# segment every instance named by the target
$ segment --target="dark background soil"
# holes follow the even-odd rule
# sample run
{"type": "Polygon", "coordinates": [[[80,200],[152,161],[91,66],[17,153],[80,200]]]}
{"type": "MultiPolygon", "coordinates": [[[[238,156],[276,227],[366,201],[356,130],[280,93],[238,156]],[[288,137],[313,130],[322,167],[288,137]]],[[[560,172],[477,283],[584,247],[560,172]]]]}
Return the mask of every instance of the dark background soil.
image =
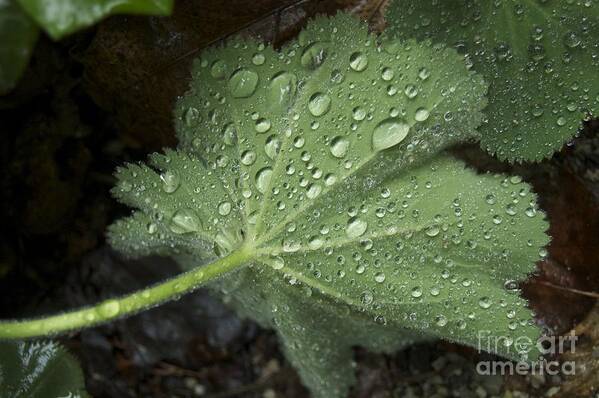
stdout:
{"type": "MultiPolygon", "coordinates": [[[[148,153],[175,144],[171,115],[172,103],[187,88],[190,62],[200,50],[233,34],[260,36],[279,44],[296,34],[310,16],[347,9],[370,21],[373,29],[380,29],[385,1],[362,0],[288,1],[264,0],[202,1],[180,0],[170,18],[112,17],[93,28],[56,43],[44,38],[38,43],[29,69],[15,92],[0,98],[0,235],[0,318],[31,316],[90,303],[142,287],[177,272],[177,266],[167,259],[149,258],[137,261],[124,260],[106,245],[104,234],[108,224],[130,211],[110,198],[114,167],[128,161],[143,160],[148,153]]],[[[576,377],[481,377],[473,370],[481,355],[469,349],[444,342],[417,346],[391,356],[375,355],[356,348],[359,383],[351,397],[522,397],[531,396],[596,397],[599,386],[599,309],[596,305],[599,289],[599,122],[593,121],[559,153],[543,163],[510,166],[496,161],[473,145],[453,149],[474,168],[519,174],[532,183],[551,222],[549,256],[538,267],[540,273],[522,286],[541,325],[555,333],[565,333],[574,328],[583,337],[575,358],[581,368],[576,377]]],[[[93,397],[309,397],[291,366],[283,359],[274,334],[238,317],[202,291],[122,321],[60,338],[80,360],[85,371],[88,390],[93,397]]]]}

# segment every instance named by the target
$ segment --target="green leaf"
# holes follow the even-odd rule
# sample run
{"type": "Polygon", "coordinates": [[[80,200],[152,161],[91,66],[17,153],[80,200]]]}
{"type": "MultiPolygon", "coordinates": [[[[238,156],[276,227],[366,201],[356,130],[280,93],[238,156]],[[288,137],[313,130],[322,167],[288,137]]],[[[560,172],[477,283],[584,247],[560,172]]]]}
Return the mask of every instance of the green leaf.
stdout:
{"type": "Polygon", "coordinates": [[[63,348],[55,342],[4,342],[0,343],[0,398],[13,398],[86,397],[83,374],[76,360],[63,348]]]}
{"type": "Polygon", "coordinates": [[[169,15],[173,7],[173,0],[17,0],[22,7],[53,39],[57,40],[80,29],[93,25],[101,19],[114,14],[169,15]]]}
{"type": "Polygon", "coordinates": [[[15,87],[27,65],[38,35],[38,30],[34,23],[21,9],[13,0],[0,1],[0,95],[6,94],[15,87]]]}
{"type": "Polygon", "coordinates": [[[487,331],[501,343],[485,349],[517,359],[513,342],[519,337],[534,342],[540,333],[514,284],[532,271],[541,247],[547,244],[546,223],[529,188],[517,178],[476,174],[441,151],[452,144],[478,138],[475,130],[482,120],[486,86],[455,51],[429,42],[403,41],[370,35],[365,25],[342,13],[333,19],[319,18],[308,25],[298,39],[279,51],[254,41],[234,40],[225,46],[205,51],[193,67],[191,88],[175,109],[179,149],[152,158],[151,166],[130,165],[117,172],[116,198],[139,209],[135,216],[112,230],[111,239],[131,254],[170,253],[187,269],[199,265],[192,247],[213,245],[216,256],[241,250],[253,259],[243,268],[216,281],[211,288],[244,315],[277,330],[288,356],[316,398],[344,397],[354,380],[350,347],[360,345],[376,351],[390,351],[423,339],[441,338],[473,346],[479,344],[479,331],[487,331]],[[156,225],[148,234],[148,220],[156,225]]]}
{"type": "Polygon", "coordinates": [[[482,147],[501,158],[512,161],[532,160],[537,161],[547,157],[557,150],[581,128],[581,121],[591,113],[597,114],[599,107],[599,14],[598,0],[552,1],[529,0],[517,2],[509,1],[449,0],[445,1],[427,0],[396,0],[390,7],[388,17],[389,31],[402,38],[428,39],[454,46],[471,59],[474,69],[481,73],[489,83],[489,107],[485,110],[489,120],[480,128],[482,147]]]}

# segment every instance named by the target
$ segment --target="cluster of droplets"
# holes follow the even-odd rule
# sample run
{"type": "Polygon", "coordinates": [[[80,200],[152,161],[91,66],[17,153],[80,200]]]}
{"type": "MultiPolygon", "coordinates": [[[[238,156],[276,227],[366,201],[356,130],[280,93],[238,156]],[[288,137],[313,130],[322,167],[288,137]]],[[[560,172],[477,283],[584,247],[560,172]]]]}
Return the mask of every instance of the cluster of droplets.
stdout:
{"type": "MultiPolygon", "coordinates": [[[[422,326],[431,322],[438,327],[451,326],[460,330],[466,329],[469,323],[477,321],[480,311],[495,311],[499,308],[504,310],[509,331],[516,330],[519,326],[528,326],[528,322],[522,314],[522,303],[510,303],[505,298],[485,294],[485,287],[475,280],[459,277],[460,273],[451,255],[444,257],[438,245],[444,246],[450,242],[457,246],[462,245],[468,250],[475,250],[482,241],[492,239],[492,229],[504,227],[503,222],[514,224],[516,215],[524,214],[528,217],[537,217],[536,205],[528,188],[518,176],[499,180],[500,187],[511,189],[510,199],[507,203],[504,195],[499,199],[496,193],[486,193],[479,199],[484,205],[478,208],[476,213],[466,215],[462,207],[472,208],[458,197],[452,201],[452,215],[455,219],[437,215],[421,229],[421,239],[416,231],[401,231],[396,223],[409,215],[413,220],[423,222],[417,204],[423,195],[434,195],[434,189],[439,189],[440,184],[429,181],[421,182],[412,177],[412,188],[403,194],[406,200],[400,201],[392,189],[383,186],[380,190],[378,204],[372,207],[365,205],[347,208],[345,224],[336,219],[331,225],[321,224],[318,235],[310,234],[305,240],[293,238],[283,239],[281,252],[291,254],[301,252],[315,252],[319,255],[305,257],[304,265],[306,274],[335,286],[342,286],[347,282],[349,287],[348,294],[353,295],[357,286],[380,285],[384,290],[374,287],[360,291],[355,303],[375,311],[375,322],[386,324],[386,317],[375,310],[386,303],[437,302],[442,296],[447,305],[457,299],[460,303],[447,307],[446,312],[434,314],[427,311],[419,315],[407,312],[406,319],[421,319],[422,326]],[[440,269],[433,274],[434,283],[419,284],[418,272],[411,269],[414,263],[422,263],[431,260],[440,269]],[[462,239],[466,225],[478,222],[482,226],[479,240],[469,235],[469,239],[462,239]],[[354,242],[359,250],[351,250],[339,245],[339,241],[354,242]],[[497,222],[498,210],[505,214],[506,221],[497,222]],[[422,251],[410,252],[408,246],[422,247],[422,251]],[[371,228],[374,235],[378,235],[376,239],[368,233],[371,228]],[[424,255],[428,251],[440,254],[424,255]],[[529,207],[521,206],[523,200],[529,207]],[[464,308],[470,309],[463,315],[464,308]],[[386,219],[387,225],[380,223],[386,219]],[[331,263],[339,268],[331,268],[331,263]],[[375,224],[369,229],[369,223],[375,224]]],[[[273,268],[279,270],[286,265],[285,255],[274,255],[268,262],[273,268]]],[[[503,283],[505,290],[512,293],[518,293],[518,282],[507,278],[503,283]]],[[[508,258],[510,250],[498,248],[490,255],[508,258]]],[[[285,230],[291,235],[299,230],[297,223],[289,223],[285,230]]],[[[294,257],[291,261],[295,264],[298,260],[294,257]]],[[[351,296],[343,299],[351,301],[351,296]]],[[[527,245],[532,246],[533,242],[529,241],[527,245]]]]}
{"type": "Polygon", "coordinates": [[[599,47],[594,39],[599,33],[597,9],[592,0],[559,2],[519,3],[504,1],[491,2],[477,1],[457,6],[431,0],[411,0],[393,10],[390,19],[392,33],[407,38],[416,38],[456,44],[456,48],[466,55],[470,65],[490,83],[488,119],[482,130],[482,142],[485,149],[501,158],[539,160],[557,150],[581,128],[581,121],[589,119],[599,107],[599,92],[593,81],[593,74],[599,67],[599,47]]]}
{"type": "MultiPolygon", "coordinates": [[[[209,156],[224,148],[239,147],[240,182],[236,182],[244,200],[271,200],[280,214],[300,214],[305,209],[306,218],[289,219],[283,216],[264,233],[272,234],[277,247],[268,246],[264,261],[275,270],[286,273],[290,284],[301,286],[308,296],[313,294],[309,278],[320,286],[331,286],[332,295],[372,312],[376,323],[385,324],[389,315],[383,309],[389,305],[424,305],[419,313],[408,311],[403,316],[408,321],[463,330],[480,316],[480,312],[504,308],[512,330],[523,324],[520,308],[496,294],[484,293],[479,281],[460,275],[461,259],[452,258],[451,252],[462,252],[469,259],[479,255],[482,262],[491,262],[491,255],[509,261],[511,251],[495,236],[513,227],[524,213],[530,219],[538,216],[534,198],[517,177],[501,181],[502,188],[513,188],[510,200],[498,199],[496,193],[486,193],[480,201],[486,205],[473,208],[468,199],[459,195],[437,214],[430,214],[418,203],[440,191],[441,183],[432,177],[438,171],[432,167],[430,180],[420,181],[415,177],[398,193],[397,187],[383,185],[369,177],[364,178],[363,188],[380,192],[375,200],[343,207],[342,202],[324,208],[310,208],[308,204],[313,203],[328,189],[351,174],[367,159],[387,150],[428,144],[413,138],[419,130],[443,131],[439,123],[455,121],[460,109],[437,111],[438,101],[454,96],[456,86],[446,85],[426,67],[418,64],[404,70],[391,62],[382,66],[371,50],[374,43],[369,40],[361,50],[348,52],[340,64],[327,69],[326,84],[309,84],[310,73],[317,72],[336,55],[330,43],[300,39],[300,45],[280,57],[291,59],[298,55],[302,71],[270,67],[263,46],[259,46],[246,64],[238,65],[231,71],[222,59],[200,61],[213,78],[223,83],[225,95],[213,93],[214,101],[204,103],[206,109],[223,102],[247,99],[250,104],[244,111],[249,123],[222,122],[217,143],[193,143],[209,156]],[[361,75],[381,91],[386,101],[391,98],[398,103],[381,111],[377,101],[358,101],[361,75]],[[264,100],[270,107],[261,111],[251,106],[264,100]],[[429,266],[433,268],[428,280],[421,280],[429,266]],[[284,173],[279,185],[273,183],[277,173],[284,173]],[[284,128],[275,115],[285,114],[284,128]],[[486,246],[494,248],[489,255],[480,248],[486,246]],[[336,214],[331,218],[324,217],[325,213],[336,214]]],[[[194,209],[194,202],[175,210],[168,223],[171,233],[186,234],[210,228],[194,209]]],[[[182,110],[182,120],[191,130],[202,123],[218,124],[216,115],[195,105],[182,110]]],[[[165,194],[172,195],[182,188],[178,173],[166,171],[159,176],[165,194]]],[[[214,213],[225,218],[234,212],[237,205],[229,200],[219,200],[214,213]]],[[[215,156],[207,161],[211,169],[233,167],[225,157],[215,156]]],[[[259,209],[253,208],[246,221],[254,226],[259,209]]],[[[505,280],[506,290],[517,291],[516,281],[505,280]]],[[[508,63],[512,50],[507,46],[500,51],[508,63]]]]}
{"type": "MultiPolygon", "coordinates": [[[[118,177],[120,181],[114,193],[130,202],[133,200],[138,203],[150,219],[146,225],[146,239],[139,242],[136,247],[140,248],[152,241],[169,241],[173,239],[191,239],[197,242],[216,241],[214,249],[221,253],[231,251],[240,241],[241,237],[239,228],[225,228],[229,225],[234,225],[237,214],[237,206],[221,187],[216,191],[218,182],[210,179],[212,173],[204,168],[201,162],[170,151],[167,155],[153,155],[153,162],[157,162],[157,168],[166,169],[158,173],[149,167],[133,165],[119,170],[118,177]],[[205,201],[201,198],[207,194],[209,198],[222,197],[221,201],[205,201]],[[194,186],[190,182],[190,175],[199,176],[192,179],[194,186]],[[210,209],[211,203],[215,207],[210,209]]],[[[132,229],[136,225],[121,224],[127,228],[125,235],[135,233],[132,229]]],[[[124,235],[121,239],[128,239],[124,235]]]]}

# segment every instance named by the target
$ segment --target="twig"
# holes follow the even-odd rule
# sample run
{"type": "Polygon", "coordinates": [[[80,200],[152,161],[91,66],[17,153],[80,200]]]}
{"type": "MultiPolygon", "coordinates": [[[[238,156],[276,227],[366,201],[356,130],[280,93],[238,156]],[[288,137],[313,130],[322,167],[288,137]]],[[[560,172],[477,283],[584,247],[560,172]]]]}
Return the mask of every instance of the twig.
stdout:
{"type": "Polygon", "coordinates": [[[572,288],[553,284],[553,283],[545,281],[536,281],[536,283],[553,288],[558,290],[567,291],[574,294],[577,294],[589,297],[596,299],[599,299],[599,293],[590,292],[572,288]]]}

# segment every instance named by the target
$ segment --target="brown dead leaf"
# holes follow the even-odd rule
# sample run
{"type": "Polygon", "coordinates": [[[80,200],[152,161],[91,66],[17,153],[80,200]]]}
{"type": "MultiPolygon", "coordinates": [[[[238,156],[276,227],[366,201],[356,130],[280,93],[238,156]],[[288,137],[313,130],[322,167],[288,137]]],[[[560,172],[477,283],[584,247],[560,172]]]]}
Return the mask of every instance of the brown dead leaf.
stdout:
{"type": "Polygon", "coordinates": [[[552,239],[548,248],[549,254],[546,259],[537,265],[541,272],[523,286],[524,294],[529,300],[539,319],[543,324],[559,334],[567,331],[583,319],[595,301],[592,297],[575,291],[591,292],[599,292],[599,208],[594,197],[582,182],[564,168],[549,168],[546,173],[539,174],[532,178],[532,182],[539,197],[540,207],[545,210],[550,221],[550,228],[548,232],[552,239]]]}
{"type": "Polygon", "coordinates": [[[574,349],[565,353],[561,356],[560,360],[565,361],[573,361],[575,365],[576,374],[565,381],[560,388],[559,397],[567,398],[572,397],[592,397],[595,393],[599,392],[599,303],[596,303],[592,311],[588,314],[587,318],[574,329],[575,334],[579,339],[574,349]]]}

